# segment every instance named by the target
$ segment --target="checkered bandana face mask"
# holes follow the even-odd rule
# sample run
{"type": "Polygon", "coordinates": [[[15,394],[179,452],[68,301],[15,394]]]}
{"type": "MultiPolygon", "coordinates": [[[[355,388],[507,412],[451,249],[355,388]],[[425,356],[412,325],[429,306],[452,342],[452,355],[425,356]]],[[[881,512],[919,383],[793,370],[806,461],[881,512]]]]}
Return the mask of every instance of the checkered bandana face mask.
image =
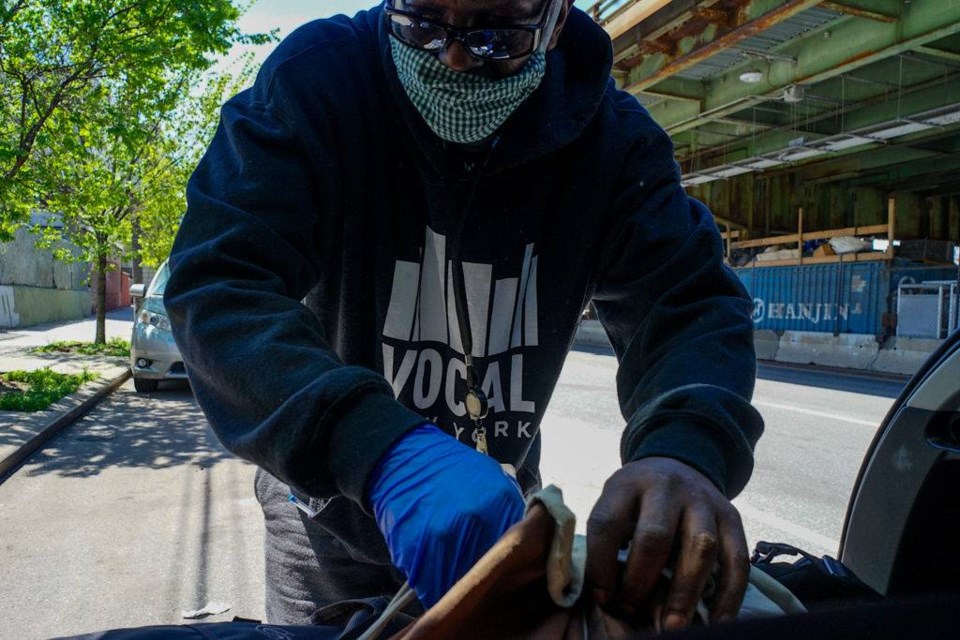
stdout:
{"type": "Polygon", "coordinates": [[[482,141],[496,131],[540,84],[545,74],[546,64],[545,53],[537,52],[531,55],[526,65],[518,72],[508,77],[496,80],[469,73],[453,71],[442,63],[436,54],[419,50],[403,44],[391,37],[390,44],[399,79],[407,95],[432,130],[441,138],[452,143],[467,144],[482,141]]]}

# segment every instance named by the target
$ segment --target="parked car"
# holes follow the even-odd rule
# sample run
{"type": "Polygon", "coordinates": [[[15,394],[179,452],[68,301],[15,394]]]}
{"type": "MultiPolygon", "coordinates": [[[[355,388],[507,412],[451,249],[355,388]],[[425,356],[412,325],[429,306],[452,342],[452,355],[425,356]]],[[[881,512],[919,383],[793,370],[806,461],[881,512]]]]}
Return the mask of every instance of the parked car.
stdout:
{"type": "Polygon", "coordinates": [[[960,587],[960,556],[955,549],[960,536],[960,374],[960,332],[954,332],[931,356],[909,382],[883,422],[864,460],[850,500],[839,552],[839,559],[876,591],[888,596],[901,597],[940,592],[956,592],[960,587]]]}
{"type": "Polygon", "coordinates": [[[163,294],[170,275],[168,263],[164,261],[147,289],[143,284],[131,285],[130,292],[135,309],[135,318],[131,341],[131,368],[135,389],[139,392],[149,392],[156,391],[161,380],[187,380],[186,371],[178,349],[171,332],[170,322],[163,305],[163,294]]]}

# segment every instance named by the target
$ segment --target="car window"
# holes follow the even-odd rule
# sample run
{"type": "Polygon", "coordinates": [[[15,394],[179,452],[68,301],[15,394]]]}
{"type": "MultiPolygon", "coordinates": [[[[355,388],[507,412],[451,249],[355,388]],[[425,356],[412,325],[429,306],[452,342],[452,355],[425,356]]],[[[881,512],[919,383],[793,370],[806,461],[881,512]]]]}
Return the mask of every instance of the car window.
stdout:
{"type": "Polygon", "coordinates": [[[170,276],[169,266],[165,261],[155,276],[151,284],[146,297],[162,297],[164,293],[165,288],[170,276]]]}

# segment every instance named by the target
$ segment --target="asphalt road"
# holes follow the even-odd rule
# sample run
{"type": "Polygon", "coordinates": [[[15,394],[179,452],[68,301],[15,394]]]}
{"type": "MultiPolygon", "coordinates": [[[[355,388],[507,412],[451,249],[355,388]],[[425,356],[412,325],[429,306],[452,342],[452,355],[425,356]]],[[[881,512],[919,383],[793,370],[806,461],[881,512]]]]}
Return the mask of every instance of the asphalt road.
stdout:
{"type": "Polygon", "coordinates": [[[181,612],[201,609],[211,603],[230,605],[228,613],[207,618],[206,622],[228,620],[235,616],[263,618],[262,520],[253,493],[253,467],[226,454],[207,437],[205,422],[189,390],[182,389],[140,397],[129,382],[103,404],[57,438],[0,487],[0,638],[23,640],[77,634],[118,627],[184,623],[181,612]]]}
{"type": "MultiPolygon", "coordinates": [[[[252,467],[229,456],[209,438],[203,417],[189,392],[181,389],[140,396],[128,385],[53,442],[0,488],[0,638],[43,638],[117,627],[184,622],[182,612],[222,603],[231,609],[206,621],[262,616],[262,538],[259,508],[252,495],[252,467]]],[[[751,542],[761,539],[789,542],[818,553],[835,553],[849,493],[865,450],[902,383],[851,376],[763,367],[755,400],[768,425],[758,449],[755,477],[737,501],[751,542]]],[[[618,465],[618,440],[623,423],[614,394],[616,362],[607,352],[572,352],[544,423],[543,477],[561,486],[582,525],[606,478],[618,465]]]]}
{"type": "MultiPolygon", "coordinates": [[[[787,542],[816,553],[836,556],[848,499],[862,459],[879,425],[905,383],[854,374],[761,366],[753,402],[765,419],[766,430],[757,447],[755,470],[750,484],[734,502],[741,511],[750,547],[760,540],[787,542]]],[[[543,481],[559,484],[579,517],[580,530],[606,479],[619,466],[619,436],[624,423],[615,396],[616,361],[604,350],[581,350],[571,354],[544,421],[543,481]]]]}

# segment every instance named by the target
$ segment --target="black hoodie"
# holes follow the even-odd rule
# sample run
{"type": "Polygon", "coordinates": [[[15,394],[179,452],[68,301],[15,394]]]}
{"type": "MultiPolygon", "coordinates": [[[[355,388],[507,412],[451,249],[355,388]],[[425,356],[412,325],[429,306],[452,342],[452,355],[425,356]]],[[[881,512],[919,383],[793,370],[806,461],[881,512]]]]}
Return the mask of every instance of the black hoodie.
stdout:
{"type": "Polygon", "coordinates": [[[539,454],[539,425],[586,304],[592,299],[620,362],[617,385],[626,427],[620,451],[625,462],[656,454],[680,459],[701,471],[731,497],[742,489],[752,470],[752,450],[763,426],[750,402],[755,376],[750,300],[738,280],[722,263],[722,243],[710,213],[682,190],[670,140],[632,96],[617,90],[612,81],[609,37],[580,10],[572,10],[556,49],[548,54],[544,83],[497,131],[498,144],[472,150],[446,144],[431,132],[398,85],[380,9],[309,23],[287,38],[264,65],[253,88],[226,103],[217,135],[188,185],[188,208],[171,257],[172,276],[164,300],[198,401],[223,445],[313,498],[350,497],[319,520],[341,537],[366,539],[373,522],[362,522],[363,534],[346,523],[362,521],[368,476],[388,446],[427,418],[471,445],[474,425],[463,415],[464,365],[449,260],[458,217],[464,216],[460,247],[477,368],[493,410],[485,422],[491,454],[520,468],[524,487],[534,485],[539,454]]]}

